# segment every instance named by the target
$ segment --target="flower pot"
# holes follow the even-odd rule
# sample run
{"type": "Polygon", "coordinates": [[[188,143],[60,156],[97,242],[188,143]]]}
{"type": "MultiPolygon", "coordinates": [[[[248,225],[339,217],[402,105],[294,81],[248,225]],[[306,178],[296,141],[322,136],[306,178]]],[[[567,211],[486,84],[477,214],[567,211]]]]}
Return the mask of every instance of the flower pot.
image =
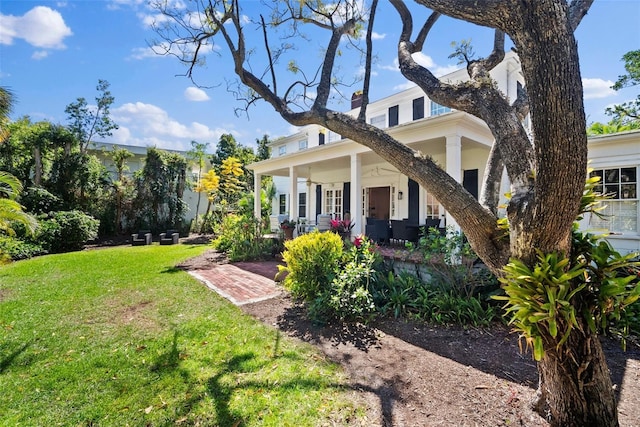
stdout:
{"type": "Polygon", "coordinates": [[[293,233],[294,229],[292,228],[283,228],[282,230],[284,235],[284,239],[287,240],[292,240],[293,238],[293,233]]]}

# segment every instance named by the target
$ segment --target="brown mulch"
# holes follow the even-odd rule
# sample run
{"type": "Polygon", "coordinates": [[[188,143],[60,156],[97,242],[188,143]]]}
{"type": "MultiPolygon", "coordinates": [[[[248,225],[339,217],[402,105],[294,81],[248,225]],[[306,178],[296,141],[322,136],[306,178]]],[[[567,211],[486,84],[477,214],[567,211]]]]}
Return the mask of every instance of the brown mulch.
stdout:
{"type": "MultiPolygon", "coordinates": [[[[522,354],[519,349],[517,337],[504,326],[497,324],[490,328],[469,328],[436,326],[404,320],[384,319],[367,326],[315,325],[306,318],[304,309],[284,294],[279,297],[239,307],[246,313],[292,337],[314,345],[331,360],[340,364],[348,375],[355,399],[368,406],[366,426],[518,426],[539,427],[548,426],[547,422],[531,410],[529,406],[534,397],[537,384],[536,366],[530,354],[522,354]]],[[[603,344],[619,404],[619,420],[622,427],[640,427],[640,348],[635,343],[623,353],[619,341],[603,338],[603,344]]],[[[187,261],[179,267],[187,269],[202,268],[213,263],[227,262],[224,257],[213,251],[207,251],[201,256],[187,261]]]]}

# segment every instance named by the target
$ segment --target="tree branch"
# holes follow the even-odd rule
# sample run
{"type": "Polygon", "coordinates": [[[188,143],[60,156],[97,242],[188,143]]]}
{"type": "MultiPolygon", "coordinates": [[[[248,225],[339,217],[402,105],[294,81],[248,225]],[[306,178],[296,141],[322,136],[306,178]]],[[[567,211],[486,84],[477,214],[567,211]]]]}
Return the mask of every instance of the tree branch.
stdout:
{"type": "Polygon", "coordinates": [[[268,42],[268,35],[266,29],[266,24],[263,15],[260,15],[261,21],[261,26],[263,30],[263,36],[265,47],[267,53],[269,64],[269,69],[271,73],[272,83],[273,87],[273,91],[276,95],[278,93],[277,88],[277,81],[275,73],[274,64],[270,48],[268,42]]]}
{"type": "Polygon", "coordinates": [[[369,93],[371,76],[372,54],[373,46],[372,39],[372,35],[375,18],[375,14],[377,9],[378,0],[373,0],[372,2],[367,31],[366,40],[365,74],[363,83],[362,100],[358,120],[362,121],[366,121],[366,113],[369,100],[369,93]]]}
{"type": "Polygon", "coordinates": [[[568,22],[573,31],[575,31],[582,19],[587,13],[593,3],[594,0],[574,0],[569,7],[568,18],[568,22]]]}

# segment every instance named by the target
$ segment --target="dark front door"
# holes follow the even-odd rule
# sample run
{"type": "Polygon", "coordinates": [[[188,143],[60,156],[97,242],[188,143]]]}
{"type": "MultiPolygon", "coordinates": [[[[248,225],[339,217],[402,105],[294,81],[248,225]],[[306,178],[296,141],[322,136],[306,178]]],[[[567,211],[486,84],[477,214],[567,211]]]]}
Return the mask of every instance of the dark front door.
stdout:
{"type": "Polygon", "coordinates": [[[369,195],[368,199],[367,216],[368,217],[379,219],[390,219],[390,187],[374,187],[368,189],[369,195]]]}

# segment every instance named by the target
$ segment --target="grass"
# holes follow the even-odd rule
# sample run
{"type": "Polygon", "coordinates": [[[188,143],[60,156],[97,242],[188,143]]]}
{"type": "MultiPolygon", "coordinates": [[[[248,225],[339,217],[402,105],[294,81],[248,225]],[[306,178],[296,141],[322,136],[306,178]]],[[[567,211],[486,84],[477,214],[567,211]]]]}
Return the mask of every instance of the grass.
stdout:
{"type": "Polygon", "coordinates": [[[311,347],[280,336],[279,332],[250,318],[175,266],[180,261],[200,254],[205,247],[180,245],[124,247],[47,256],[18,262],[0,268],[0,426],[140,426],[196,425],[213,426],[291,426],[344,425],[364,416],[361,410],[350,401],[351,391],[346,387],[343,372],[311,347]]]}

